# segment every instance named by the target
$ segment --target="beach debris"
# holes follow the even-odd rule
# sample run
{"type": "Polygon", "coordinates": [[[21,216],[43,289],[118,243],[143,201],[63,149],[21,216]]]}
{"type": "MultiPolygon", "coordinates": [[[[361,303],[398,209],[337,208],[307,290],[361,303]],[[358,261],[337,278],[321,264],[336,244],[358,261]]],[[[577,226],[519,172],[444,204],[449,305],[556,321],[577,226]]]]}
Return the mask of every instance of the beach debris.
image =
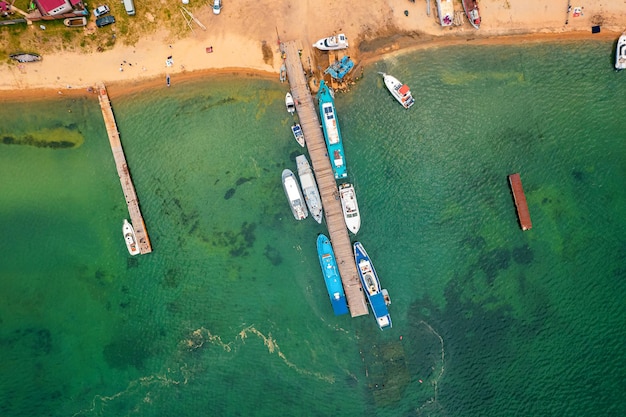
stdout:
{"type": "MultiPolygon", "coordinates": [[[[189,22],[193,21],[200,27],[204,30],[206,30],[206,26],[197,18],[183,6],[180,6],[182,10],[181,9],[181,13],[183,13],[183,16],[187,22],[188,25],[191,29],[191,23],[189,22]],[[183,11],[188,15],[189,19],[187,19],[187,18],[183,12],[183,11]]],[[[193,28],[192,31],[193,33],[193,28]]]]}

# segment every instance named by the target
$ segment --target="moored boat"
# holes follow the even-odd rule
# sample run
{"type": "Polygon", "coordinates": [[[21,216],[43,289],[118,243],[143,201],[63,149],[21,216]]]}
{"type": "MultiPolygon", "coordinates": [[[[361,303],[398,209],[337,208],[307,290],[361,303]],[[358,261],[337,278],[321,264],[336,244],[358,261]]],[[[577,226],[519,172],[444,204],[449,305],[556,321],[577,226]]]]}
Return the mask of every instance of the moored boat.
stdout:
{"type": "Polygon", "coordinates": [[[407,85],[402,83],[394,77],[388,74],[381,72],[385,84],[387,88],[395,99],[406,109],[410,108],[415,102],[412,96],[410,89],[407,85]]]}
{"type": "Polygon", "coordinates": [[[479,29],[481,22],[478,5],[476,0],[463,0],[462,2],[465,13],[467,18],[470,23],[474,28],[479,29]]]}
{"type": "Polygon", "coordinates": [[[290,114],[293,114],[295,111],[295,103],[292,94],[289,92],[287,92],[285,98],[285,103],[287,110],[290,114]]]}
{"type": "Polygon", "coordinates": [[[320,234],[317,239],[317,247],[318,257],[333,310],[335,315],[340,315],[348,313],[348,309],[344,291],[333,249],[329,239],[325,235],[320,234]]]}
{"type": "Polygon", "coordinates": [[[436,0],[438,14],[441,26],[445,27],[453,25],[454,19],[454,6],[452,0],[436,0]]]}
{"type": "Polygon", "coordinates": [[[354,249],[355,261],[357,265],[357,270],[365,293],[373,313],[376,319],[377,323],[381,330],[392,327],[392,321],[387,306],[390,302],[388,294],[386,290],[381,288],[379,279],[370,258],[360,242],[354,242],[354,249]]]}
{"type": "Polygon", "coordinates": [[[305,155],[297,155],[296,160],[299,179],[306,204],[310,213],[317,222],[321,224],[322,220],[322,212],[323,214],[322,202],[316,181],[309,163],[305,155]]]}
{"type": "Polygon", "coordinates": [[[343,183],[338,187],[344,219],[348,230],[354,234],[357,234],[361,226],[360,213],[353,184],[343,183]]]}
{"type": "Polygon", "coordinates": [[[615,70],[621,70],[626,69],[626,32],[624,32],[618,40],[616,48],[616,53],[615,70]]]}
{"type": "Polygon", "coordinates": [[[335,178],[339,179],[347,177],[347,173],[341,134],[336,114],[333,97],[330,89],[322,79],[317,95],[321,120],[329,157],[335,178]]]}
{"type": "Polygon", "coordinates": [[[348,48],[348,40],[345,34],[338,34],[333,36],[332,36],[318,40],[313,46],[314,47],[320,50],[327,51],[344,49],[348,48]]]}
{"type": "Polygon", "coordinates": [[[129,223],[127,219],[124,219],[123,227],[122,229],[125,242],[130,255],[136,255],[140,253],[140,250],[137,243],[137,240],[133,226],[129,223]]]}
{"type": "Polygon", "coordinates": [[[39,55],[35,53],[18,53],[14,54],[11,54],[10,57],[11,58],[21,63],[36,62],[41,61],[42,57],[39,55]]]}
{"type": "Polygon", "coordinates": [[[282,173],[282,179],[284,190],[290,205],[293,215],[296,220],[303,220],[309,215],[299,186],[292,171],[286,168],[282,173]]]}
{"type": "Polygon", "coordinates": [[[63,22],[65,26],[70,27],[83,27],[87,25],[87,21],[86,17],[74,17],[72,18],[65,18],[63,22]]]}
{"type": "Polygon", "coordinates": [[[299,123],[294,123],[291,128],[294,138],[301,147],[305,147],[305,140],[303,132],[301,127],[299,123]]]}

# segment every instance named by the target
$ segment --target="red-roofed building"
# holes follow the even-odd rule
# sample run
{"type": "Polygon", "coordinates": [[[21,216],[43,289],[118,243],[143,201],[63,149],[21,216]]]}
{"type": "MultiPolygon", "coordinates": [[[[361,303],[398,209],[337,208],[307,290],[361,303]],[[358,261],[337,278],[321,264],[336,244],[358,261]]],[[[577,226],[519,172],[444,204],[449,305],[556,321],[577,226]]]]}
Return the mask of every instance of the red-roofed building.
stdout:
{"type": "Polygon", "coordinates": [[[35,0],[36,5],[43,16],[48,15],[52,16],[59,15],[67,13],[72,13],[73,9],[72,5],[69,0],[35,0]]]}

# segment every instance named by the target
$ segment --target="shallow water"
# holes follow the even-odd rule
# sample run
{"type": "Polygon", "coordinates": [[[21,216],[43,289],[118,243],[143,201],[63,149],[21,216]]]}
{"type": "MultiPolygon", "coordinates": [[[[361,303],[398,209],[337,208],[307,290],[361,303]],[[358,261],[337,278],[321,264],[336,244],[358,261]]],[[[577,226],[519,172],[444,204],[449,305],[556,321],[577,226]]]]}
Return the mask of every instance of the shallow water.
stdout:
{"type": "Polygon", "coordinates": [[[2,117],[0,153],[0,220],[2,260],[0,264],[0,354],[2,358],[0,412],[2,416],[247,415],[428,415],[435,416],[586,415],[625,415],[623,394],[624,280],[625,145],[622,140],[625,86],[623,74],[611,71],[611,43],[588,42],[576,44],[439,48],[385,59],[365,69],[365,77],[347,94],[336,93],[336,101],[352,181],[356,187],[363,220],[359,235],[391,296],[394,329],[380,333],[371,315],[354,319],[333,316],[315,252],[315,237],[326,229],[313,221],[294,222],[280,186],[281,169],[293,169],[300,150],[290,133],[291,118],[284,109],[285,83],[220,76],[113,99],[118,126],[154,250],[151,255],[129,258],[121,236],[121,224],[127,213],[96,98],[2,104],[2,117]],[[521,232],[506,177],[520,171],[533,222],[533,230],[521,232]],[[417,104],[405,112],[388,93],[376,71],[387,71],[411,86],[417,104]]]}

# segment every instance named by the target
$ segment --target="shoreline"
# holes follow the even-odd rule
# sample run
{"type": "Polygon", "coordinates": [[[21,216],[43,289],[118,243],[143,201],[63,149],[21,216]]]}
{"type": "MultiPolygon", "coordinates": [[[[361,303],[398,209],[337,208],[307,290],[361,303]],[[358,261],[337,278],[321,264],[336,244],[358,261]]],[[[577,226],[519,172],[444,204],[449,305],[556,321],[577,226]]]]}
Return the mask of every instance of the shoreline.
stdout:
{"type": "MultiPolygon", "coordinates": [[[[607,31],[596,34],[579,31],[566,32],[532,33],[469,37],[461,35],[451,37],[431,36],[424,34],[425,38],[418,39],[406,34],[387,38],[383,37],[370,42],[364,42],[358,47],[366,51],[357,51],[358,59],[355,66],[354,73],[359,69],[389,57],[432,48],[451,47],[463,45],[478,46],[489,46],[512,45],[523,43],[551,43],[585,41],[600,41],[604,42],[617,39],[621,32],[607,31]],[[368,43],[374,43],[378,44],[374,49],[368,50],[368,43]]],[[[96,87],[96,82],[91,86],[67,87],[63,88],[53,87],[41,87],[14,89],[3,89],[4,85],[0,85],[0,102],[8,102],[18,100],[47,100],[57,97],[83,97],[95,95],[95,91],[90,91],[90,87],[96,87]]],[[[243,67],[232,67],[230,68],[208,68],[193,70],[182,70],[178,72],[171,71],[172,86],[179,82],[189,82],[208,76],[242,76],[269,79],[279,76],[277,71],[243,67]]],[[[162,87],[165,82],[165,74],[146,77],[137,77],[124,80],[104,81],[108,92],[112,98],[128,95],[150,88],[162,87]]]]}

